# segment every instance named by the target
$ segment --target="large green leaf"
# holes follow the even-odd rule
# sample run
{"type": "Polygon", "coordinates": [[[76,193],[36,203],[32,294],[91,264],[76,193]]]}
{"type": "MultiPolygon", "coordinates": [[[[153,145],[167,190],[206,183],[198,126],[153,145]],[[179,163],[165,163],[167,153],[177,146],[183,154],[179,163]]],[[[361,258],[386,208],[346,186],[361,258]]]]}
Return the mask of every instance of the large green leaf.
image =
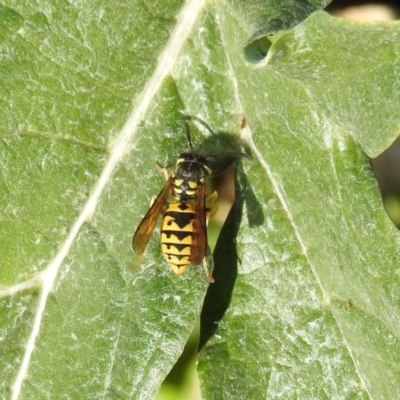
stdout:
{"type": "MultiPolygon", "coordinates": [[[[175,277],[164,263],[155,237],[139,269],[130,248],[132,233],[148,207],[151,196],[159,192],[164,179],[152,165],[155,160],[170,166],[185,143],[178,121],[185,114],[200,117],[216,131],[240,133],[253,155],[253,161],[243,160],[238,167],[237,198],[216,249],[215,284],[209,288],[202,316],[200,375],[204,398],[320,398],[351,397],[396,398],[399,385],[398,321],[397,233],[385,216],[371,171],[359,145],[370,155],[377,154],[394,139],[399,122],[398,46],[399,24],[355,25],[317,13],[273,43],[265,61],[253,66],[243,58],[243,45],[275,31],[259,23],[269,16],[260,11],[264,2],[228,3],[135,2],[99,3],[5,3],[1,6],[0,99],[1,224],[0,233],[0,355],[1,391],[4,398],[153,398],[166,375],[179,356],[199,314],[208,285],[201,268],[191,268],[183,277],[175,277]],[[246,116],[247,125],[240,131],[242,116],[246,116]]],[[[267,11],[283,17],[274,30],[292,28],[324,2],[304,8],[271,2],[267,11]]],[[[193,141],[200,144],[202,128],[193,131],[193,141]]]]}
{"type": "MultiPolygon", "coordinates": [[[[229,307],[222,320],[216,285],[208,290],[213,300],[203,312],[203,344],[221,320],[215,335],[204,346],[200,358],[201,379],[204,398],[367,398],[382,399],[399,397],[400,366],[399,349],[399,296],[398,257],[399,235],[383,210],[380,197],[368,161],[359,144],[371,155],[378,154],[398,135],[400,87],[399,82],[400,27],[399,23],[363,25],[341,21],[318,12],[273,45],[264,65],[252,71],[250,80],[243,62],[233,50],[229,52],[233,74],[238,82],[238,97],[249,122],[248,139],[256,158],[239,172],[238,212],[243,206],[243,215],[238,236],[239,248],[238,274],[230,295],[229,307]]],[[[227,17],[220,22],[227,37],[240,36],[231,19],[227,17]]],[[[225,272],[228,282],[234,278],[234,271],[225,272]]]]}

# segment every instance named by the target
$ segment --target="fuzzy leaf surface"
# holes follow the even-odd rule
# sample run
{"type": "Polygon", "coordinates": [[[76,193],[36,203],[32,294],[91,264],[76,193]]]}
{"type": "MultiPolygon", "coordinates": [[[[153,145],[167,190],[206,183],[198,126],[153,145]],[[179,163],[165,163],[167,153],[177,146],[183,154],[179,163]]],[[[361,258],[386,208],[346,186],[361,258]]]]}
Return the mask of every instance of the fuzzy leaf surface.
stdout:
{"type": "MultiPolygon", "coordinates": [[[[308,396],[325,397],[397,398],[399,383],[398,318],[397,235],[383,211],[371,170],[358,144],[369,154],[378,154],[394,137],[398,121],[397,45],[399,36],[398,24],[352,26],[355,37],[379,34],[391,41],[369,42],[356,53],[361,61],[368,57],[380,75],[346,81],[355,102],[358,98],[351,85],[372,100],[358,103],[357,113],[336,112],[345,96],[336,71],[346,72],[345,57],[334,59],[338,67],[330,69],[330,52],[318,53],[332,33],[351,26],[318,12],[272,45],[264,66],[246,63],[241,50],[254,31],[235,3],[179,2],[95,2],[82,4],[41,2],[39,6],[18,2],[2,3],[0,38],[0,122],[0,199],[3,212],[0,217],[0,391],[2,398],[25,399],[50,398],[118,398],[151,399],[178,358],[200,312],[208,285],[200,268],[192,268],[180,278],[173,275],[161,257],[157,231],[140,266],[130,247],[133,231],[148,208],[151,196],[159,192],[165,179],[153,166],[155,160],[166,166],[173,165],[180,150],[186,147],[181,127],[175,122],[185,115],[197,116],[216,130],[242,136],[254,158],[238,166],[238,213],[235,221],[242,221],[237,237],[238,275],[233,289],[222,286],[232,300],[222,323],[201,352],[200,376],[204,398],[227,398],[241,391],[251,398],[308,396]],[[319,65],[313,78],[306,62],[315,54],[314,66],[319,65]],[[377,125],[382,128],[382,138],[371,138],[377,125]],[[390,105],[394,115],[384,119],[390,105]],[[305,43],[315,50],[307,55],[305,43]],[[319,72],[333,79],[319,78],[319,72]]],[[[201,145],[208,133],[198,127],[193,130],[193,142],[201,145]]]]}

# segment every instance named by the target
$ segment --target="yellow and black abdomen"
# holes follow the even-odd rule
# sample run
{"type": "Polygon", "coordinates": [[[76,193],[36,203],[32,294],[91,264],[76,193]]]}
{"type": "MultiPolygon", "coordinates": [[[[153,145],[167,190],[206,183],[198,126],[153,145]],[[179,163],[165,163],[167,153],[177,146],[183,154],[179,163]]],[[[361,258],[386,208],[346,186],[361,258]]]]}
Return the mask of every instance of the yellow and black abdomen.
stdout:
{"type": "Polygon", "coordinates": [[[173,270],[177,275],[181,275],[187,268],[190,264],[190,257],[193,233],[193,224],[195,217],[196,208],[194,205],[184,202],[169,204],[163,216],[161,223],[161,243],[163,256],[173,270]]]}

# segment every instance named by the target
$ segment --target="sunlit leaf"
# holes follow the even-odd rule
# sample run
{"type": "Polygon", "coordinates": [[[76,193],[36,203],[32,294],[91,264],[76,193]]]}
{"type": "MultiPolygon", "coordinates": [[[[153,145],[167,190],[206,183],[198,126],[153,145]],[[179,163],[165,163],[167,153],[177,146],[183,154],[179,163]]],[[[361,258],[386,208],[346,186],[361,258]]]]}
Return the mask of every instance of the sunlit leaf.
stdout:
{"type": "Polygon", "coordinates": [[[204,398],[399,398],[399,283],[397,263],[398,233],[386,217],[366,155],[377,155],[395,139],[399,124],[398,42],[400,38],[399,23],[363,25],[340,21],[321,12],[308,16],[326,1],[301,9],[288,1],[287,13],[277,4],[254,14],[265,2],[230,3],[161,1],[149,3],[11,3],[1,6],[0,94],[0,197],[2,212],[0,219],[0,393],[6,398],[116,398],[151,399],[178,358],[202,309],[200,380],[204,398]],[[210,288],[201,268],[191,268],[181,277],[176,277],[162,259],[157,228],[141,265],[131,251],[132,233],[149,207],[151,197],[159,192],[165,179],[153,166],[155,161],[172,167],[180,150],[186,148],[185,135],[177,121],[185,116],[194,116],[210,125],[213,135],[199,123],[192,123],[194,145],[219,152],[224,132],[230,134],[233,147],[239,135],[253,158],[238,161],[236,185],[237,199],[215,249],[215,284],[210,288]],[[287,23],[274,28],[286,32],[269,43],[265,59],[247,61],[242,49],[252,41],[274,32],[254,22],[271,12],[285,17],[287,23]]]}

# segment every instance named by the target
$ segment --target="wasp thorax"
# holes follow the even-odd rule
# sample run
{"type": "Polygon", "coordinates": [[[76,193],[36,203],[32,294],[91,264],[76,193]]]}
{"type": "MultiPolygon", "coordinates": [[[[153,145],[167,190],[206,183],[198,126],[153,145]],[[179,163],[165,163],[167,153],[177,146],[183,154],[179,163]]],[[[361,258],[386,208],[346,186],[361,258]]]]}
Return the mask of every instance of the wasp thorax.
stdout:
{"type": "Polygon", "coordinates": [[[178,167],[175,172],[174,181],[174,190],[175,196],[184,201],[195,198],[197,189],[200,182],[204,182],[206,175],[201,165],[190,162],[182,162],[178,167]]]}

